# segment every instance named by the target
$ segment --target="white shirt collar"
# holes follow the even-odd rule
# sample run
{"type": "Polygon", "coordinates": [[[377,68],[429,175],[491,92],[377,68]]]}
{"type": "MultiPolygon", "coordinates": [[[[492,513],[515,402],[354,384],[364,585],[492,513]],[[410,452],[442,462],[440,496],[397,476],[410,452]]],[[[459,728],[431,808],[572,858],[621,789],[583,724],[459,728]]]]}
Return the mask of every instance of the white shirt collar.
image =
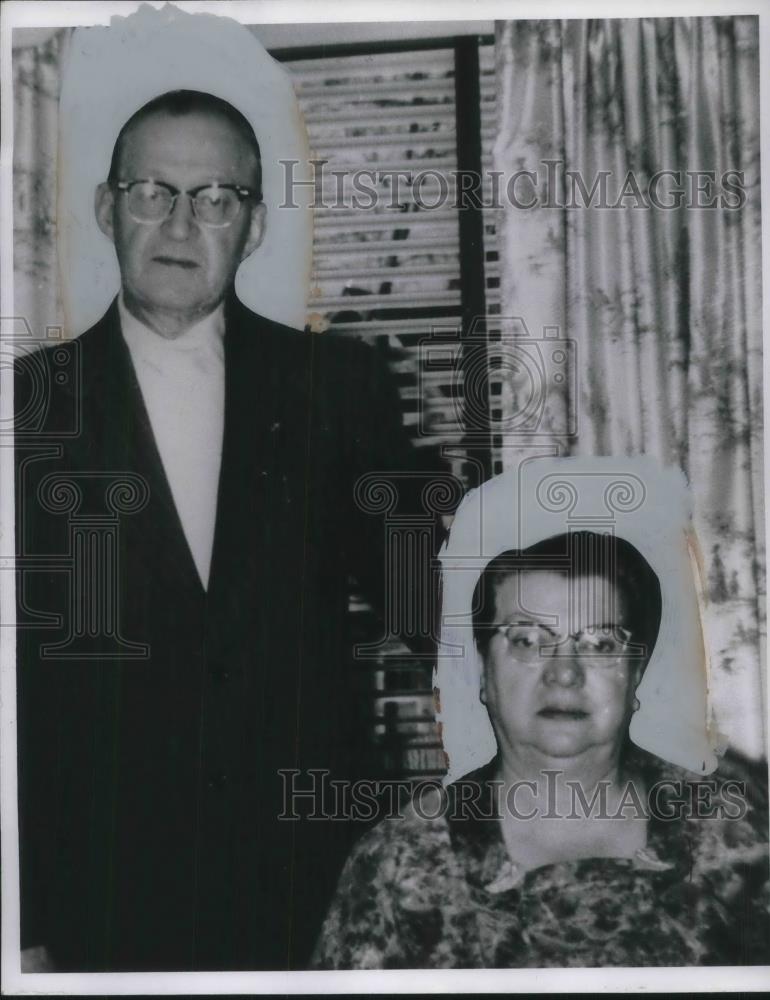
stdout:
{"type": "Polygon", "coordinates": [[[203,586],[207,587],[213,549],[224,423],[225,382],[224,343],[224,304],[174,339],[165,339],[131,315],[120,293],[118,304],[122,333],[130,354],[158,450],[179,517],[203,586]]]}

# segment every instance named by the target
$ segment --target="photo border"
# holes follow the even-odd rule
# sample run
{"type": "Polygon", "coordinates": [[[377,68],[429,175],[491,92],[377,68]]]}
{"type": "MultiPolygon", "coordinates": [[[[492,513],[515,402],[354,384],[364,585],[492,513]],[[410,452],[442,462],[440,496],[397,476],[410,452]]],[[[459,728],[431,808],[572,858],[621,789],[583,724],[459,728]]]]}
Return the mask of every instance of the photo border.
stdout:
{"type": "MultiPolygon", "coordinates": [[[[770,966],[586,969],[433,970],[296,972],[69,973],[24,974],[20,973],[18,835],[16,753],[15,611],[12,558],[0,562],[0,666],[0,791],[2,847],[2,989],[4,993],[129,994],[353,993],[548,992],[601,992],[762,990],[770,986],[770,966]]],[[[761,131],[763,260],[763,341],[770,327],[770,8],[757,0],[721,2],[707,0],[651,0],[641,8],[628,2],[543,0],[536,7],[504,0],[481,0],[473,5],[474,21],[585,18],[681,17],[754,14],[759,16],[761,131]]],[[[227,16],[247,24],[312,24],[319,27],[319,42],[326,25],[350,22],[352,41],[367,40],[379,26],[386,37],[401,37],[400,23],[422,21],[430,33],[446,34],[447,22],[468,23],[468,0],[380,0],[364,9],[354,0],[326,0],[322,3],[296,0],[233,0],[229,2],[179,2],[174,5],[188,12],[204,12],[227,16]]],[[[59,2],[7,0],[0,10],[0,60],[2,64],[2,139],[0,143],[0,317],[13,317],[13,210],[12,187],[13,117],[11,37],[14,28],[107,24],[111,15],[128,16],[142,5],[137,2],[59,2]]],[[[13,457],[11,447],[0,448],[0,534],[11,538],[14,524],[13,457]]],[[[12,419],[12,373],[3,369],[0,396],[0,419],[12,419]]],[[[770,349],[763,351],[765,425],[770,427],[770,349]]],[[[765,666],[765,721],[770,717],[767,662],[765,666]]],[[[766,537],[770,537],[770,504],[765,503],[766,537]]],[[[767,433],[764,442],[765,469],[769,463],[767,433]]],[[[157,9],[165,5],[155,0],[150,4],[157,9]]]]}

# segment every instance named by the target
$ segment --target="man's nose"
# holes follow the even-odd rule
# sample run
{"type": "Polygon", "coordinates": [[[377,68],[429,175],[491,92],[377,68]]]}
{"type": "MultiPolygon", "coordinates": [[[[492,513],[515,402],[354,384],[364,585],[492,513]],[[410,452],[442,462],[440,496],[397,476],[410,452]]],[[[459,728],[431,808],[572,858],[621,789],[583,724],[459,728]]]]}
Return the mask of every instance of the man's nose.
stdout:
{"type": "Polygon", "coordinates": [[[181,192],[177,197],[172,211],[165,221],[164,225],[169,235],[175,240],[184,240],[188,238],[191,228],[196,225],[191,198],[181,192]]]}
{"type": "Polygon", "coordinates": [[[579,657],[568,645],[561,645],[548,656],[543,676],[545,683],[554,684],[567,687],[582,686],[585,679],[585,669],[579,657]]]}

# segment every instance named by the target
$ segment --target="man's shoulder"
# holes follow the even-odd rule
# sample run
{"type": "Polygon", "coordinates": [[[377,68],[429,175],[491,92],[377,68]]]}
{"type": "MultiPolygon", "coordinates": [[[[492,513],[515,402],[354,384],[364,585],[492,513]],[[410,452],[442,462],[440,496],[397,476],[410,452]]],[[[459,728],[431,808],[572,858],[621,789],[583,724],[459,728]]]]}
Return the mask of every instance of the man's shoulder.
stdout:
{"type": "Polygon", "coordinates": [[[369,345],[358,339],[349,337],[334,331],[320,333],[294,327],[254,312],[237,299],[233,298],[226,303],[227,331],[240,331],[248,336],[249,343],[256,350],[264,348],[266,340],[277,351],[293,357],[296,365],[304,358],[314,362],[329,364],[341,370],[349,369],[351,365],[356,366],[376,364],[375,353],[369,345]]]}
{"type": "MultiPolygon", "coordinates": [[[[23,376],[33,368],[47,366],[64,370],[77,357],[94,352],[104,345],[105,336],[114,326],[113,308],[111,306],[96,323],[84,332],[74,335],[63,336],[58,328],[55,333],[48,334],[45,338],[27,342],[18,342],[16,356],[14,360],[14,373],[17,378],[23,376]]],[[[60,378],[55,380],[55,385],[68,385],[68,380],[60,378]]]]}
{"type": "Polygon", "coordinates": [[[67,434],[81,409],[86,395],[92,394],[100,375],[107,367],[113,321],[111,308],[90,329],[75,337],[52,337],[33,343],[21,345],[14,360],[14,405],[16,434],[25,437],[51,432],[67,434]]]}
{"type": "Polygon", "coordinates": [[[305,333],[301,330],[255,312],[247,307],[237,297],[231,296],[225,303],[225,312],[228,333],[233,327],[241,329],[245,332],[257,332],[265,336],[286,337],[293,339],[303,338],[305,333]]]}

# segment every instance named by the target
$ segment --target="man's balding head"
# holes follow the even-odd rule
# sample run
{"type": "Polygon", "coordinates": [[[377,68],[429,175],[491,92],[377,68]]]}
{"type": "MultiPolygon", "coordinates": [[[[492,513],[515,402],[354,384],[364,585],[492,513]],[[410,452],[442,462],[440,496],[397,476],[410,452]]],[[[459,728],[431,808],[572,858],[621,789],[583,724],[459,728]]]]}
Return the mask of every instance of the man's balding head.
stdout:
{"type": "Polygon", "coordinates": [[[251,184],[257,201],[262,201],[261,151],[257,138],[251,125],[244,115],[228,102],[209,93],[183,89],[163,93],[140,108],[128,119],[119,132],[113,150],[107,182],[114,183],[121,178],[121,161],[126,138],[130,132],[146,119],[155,114],[164,114],[174,117],[196,113],[213,115],[227,121],[240,136],[253,153],[255,161],[255,175],[251,184]]]}

